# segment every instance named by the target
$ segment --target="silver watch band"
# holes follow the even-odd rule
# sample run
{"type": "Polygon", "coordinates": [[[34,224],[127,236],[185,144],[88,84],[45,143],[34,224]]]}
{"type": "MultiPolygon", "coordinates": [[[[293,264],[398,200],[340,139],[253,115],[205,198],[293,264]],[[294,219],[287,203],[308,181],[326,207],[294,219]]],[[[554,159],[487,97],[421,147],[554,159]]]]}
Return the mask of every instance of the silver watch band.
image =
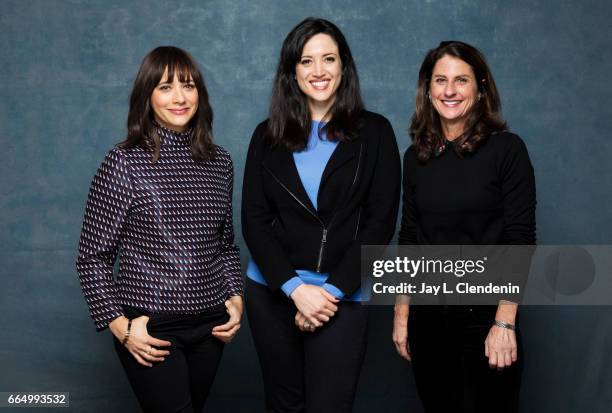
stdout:
{"type": "Polygon", "coordinates": [[[503,322],[498,320],[495,320],[493,324],[499,327],[509,329],[514,331],[515,329],[515,325],[508,323],[503,322]]]}

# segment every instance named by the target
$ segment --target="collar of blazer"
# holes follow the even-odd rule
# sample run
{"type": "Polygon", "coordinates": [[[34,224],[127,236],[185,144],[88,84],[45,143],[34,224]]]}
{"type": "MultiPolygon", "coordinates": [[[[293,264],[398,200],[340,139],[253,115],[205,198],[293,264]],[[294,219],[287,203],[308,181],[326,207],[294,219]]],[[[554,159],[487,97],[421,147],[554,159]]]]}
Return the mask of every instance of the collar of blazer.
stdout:
{"type": "MultiPolygon", "coordinates": [[[[275,179],[289,191],[305,206],[310,210],[310,212],[316,215],[317,213],[305,190],[296,167],[292,152],[286,148],[281,147],[277,147],[270,150],[266,153],[262,162],[263,166],[271,173],[275,179]]],[[[332,154],[324,170],[321,180],[321,187],[335,171],[344,166],[352,159],[360,155],[361,151],[362,141],[359,136],[354,139],[340,142],[332,154]]],[[[352,185],[354,181],[347,184],[352,185]]]]}

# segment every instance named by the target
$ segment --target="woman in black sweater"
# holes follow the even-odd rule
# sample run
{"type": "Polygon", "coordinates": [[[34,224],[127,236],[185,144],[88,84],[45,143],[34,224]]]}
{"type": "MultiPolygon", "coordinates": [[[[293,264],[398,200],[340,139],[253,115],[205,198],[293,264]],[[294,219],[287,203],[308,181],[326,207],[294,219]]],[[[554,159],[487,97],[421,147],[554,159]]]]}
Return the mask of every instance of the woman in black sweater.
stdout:
{"type": "Polygon", "coordinates": [[[366,347],[367,327],[366,306],[360,305],[360,245],[365,244],[387,244],[393,236],[399,204],[401,178],[399,154],[392,127],[386,118],[363,109],[356,69],[347,42],[338,28],[326,20],[310,18],[297,25],[284,41],[275,81],[269,119],[255,128],[248,152],[243,186],[242,223],[244,237],[252,256],[247,272],[246,309],[263,373],[267,409],[271,412],[350,412],[366,347]]]}
{"type": "Polygon", "coordinates": [[[224,343],[232,340],[240,325],[243,289],[238,248],[233,244],[232,203],[233,169],[230,154],[212,142],[212,113],[203,79],[193,58],[186,51],[173,47],[157,47],[143,59],[130,98],[127,139],[108,153],[93,180],[88,198],[80,241],[77,268],[81,285],[97,330],[110,329],[113,334],[115,348],[143,410],[147,412],[198,412],[202,410],[220,360],[224,343]],[[115,280],[112,266],[119,254],[119,272],[115,280]]]}
{"type": "MultiPolygon", "coordinates": [[[[518,136],[508,132],[501,114],[500,100],[493,78],[484,58],[478,50],[464,42],[443,42],[436,48],[429,51],[420,69],[415,111],[410,130],[413,143],[404,156],[403,187],[403,211],[399,243],[414,245],[527,245],[535,243],[535,213],[536,199],[533,169],[524,143],[518,136]]],[[[408,297],[398,297],[395,308],[393,339],[399,354],[412,362],[419,394],[427,412],[515,412],[518,408],[521,368],[520,341],[517,334],[517,304],[501,300],[497,306],[409,306],[408,297]]]]}

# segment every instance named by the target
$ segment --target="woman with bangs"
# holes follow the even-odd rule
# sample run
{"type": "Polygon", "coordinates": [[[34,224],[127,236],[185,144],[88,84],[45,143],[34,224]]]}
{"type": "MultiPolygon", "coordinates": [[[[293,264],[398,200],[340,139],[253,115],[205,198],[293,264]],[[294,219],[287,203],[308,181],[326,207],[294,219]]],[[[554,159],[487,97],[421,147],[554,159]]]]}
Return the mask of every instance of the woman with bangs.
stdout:
{"type": "Polygon", "coordinates": [[[229,153],[212,142],[212,112],[203,78],[193,58],[185,51],[175,47],[158,47],[149,53],[142,62],[130,96],[127,138],[108,153],[94,177],[88,196],[77,261],[80,283],[97,330],[111,329],[116,351],[141,406],[145,412],[201,412],[218,367],[224,344],[232,340],[240,326],[243,289],[238,248],[233,244],[232,203],[233,167],[229,153]],[[119,271],[115,280],[112,267],[119,254],[119,271]]]}
{"type": "MultiPolygon", "coordinates": [[[[525,144],[519,136],[509,132],[501,111],[501,102],[493,76],[482,53],[469,44],[458,41],[446,41],[428,52],[420,68],[417,88],[416,109],[410,128],[412,145],[404,155],[403,206],[399,243],[406,245],[534,245],[536,240],[535,225],[536,194],[534,173],[525,144]]],[[[478,413],[518,411],[522,359],[520,335],[518,331],[518,304],[501,299],[495,305],[429,306],[411,305],[407,296],[401,296],[396,300],[393,334],[393,340],[399,355],[411,361],[419,394],[426,412],[442,413],[451,412],[478,413]]]]}
{"type": "Polygon", "coordinates": [[[271,412],[351,412],[366,345],[367,327],[367,307],[361,304],[360,246],[364,244],[386,245],[393,236],[398,209],[401,177],[399,153],[392,127],[386,117],[364,110],[356,68],[346,39],[335,25],[323,19],[308,18],[296,26],[283,41],[268,118],[254,130],[247,156],[242,196],[242,229],[252,257],[247,269],[246,307],[263,375],[267,409],[271,412]]]}

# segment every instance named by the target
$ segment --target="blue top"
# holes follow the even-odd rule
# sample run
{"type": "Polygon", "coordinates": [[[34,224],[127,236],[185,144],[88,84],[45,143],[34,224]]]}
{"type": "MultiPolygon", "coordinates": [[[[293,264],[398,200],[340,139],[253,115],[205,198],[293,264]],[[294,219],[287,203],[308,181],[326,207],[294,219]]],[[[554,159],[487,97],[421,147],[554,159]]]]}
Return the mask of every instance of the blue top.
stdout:
{"type": "MultiPolygon", "coordinates": [[[[338,143],[327,140],[324,130],[319,138],[320,121],[313,121],[306,148],[302,151],[293,153],[294,161],[303,186],[314,207],[318,210],[317,198],[323,172],[338,143]]],[[[345,297],[344,293],[335,286],[326,282],[330,274],[306,270],[296,269],[297,275],[286,282],[280,287],[288,297],[300,285],[305,283],[320,286],[336,297],[348,301],[362,301],[361,288],[349,297],[345,297]]],[[[260,284],[267,285],[264,276],[251,258],[247,268],[247,277],[260,284]]]]}

